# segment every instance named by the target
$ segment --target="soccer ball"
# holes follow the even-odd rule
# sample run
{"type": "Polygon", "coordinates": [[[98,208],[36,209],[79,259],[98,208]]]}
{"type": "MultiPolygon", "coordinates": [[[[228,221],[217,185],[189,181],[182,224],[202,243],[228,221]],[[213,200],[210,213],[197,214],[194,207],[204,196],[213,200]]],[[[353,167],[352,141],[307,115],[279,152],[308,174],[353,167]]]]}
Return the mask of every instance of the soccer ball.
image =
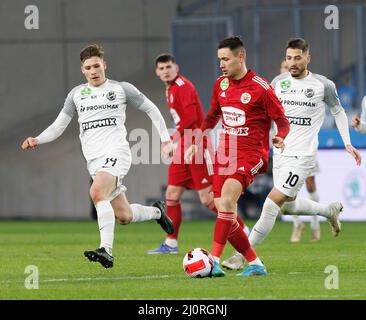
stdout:
{"type": "Polygon", "coordinates": [[[186,274],[191,277],[197,278],[201,278],[205,277],[210,276],[212,268],[214,263],[212,255],[206,250],[202,248],[195,248],[195,249],[188,251],[184,257],[183,262],[183,268],[186,274]]]}

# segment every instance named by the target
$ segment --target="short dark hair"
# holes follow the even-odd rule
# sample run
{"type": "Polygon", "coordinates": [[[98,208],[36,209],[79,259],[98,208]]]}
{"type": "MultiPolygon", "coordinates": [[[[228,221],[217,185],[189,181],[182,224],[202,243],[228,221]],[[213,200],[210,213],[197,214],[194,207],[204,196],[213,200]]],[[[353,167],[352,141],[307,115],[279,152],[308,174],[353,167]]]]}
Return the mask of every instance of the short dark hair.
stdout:
{"type": "Polygon", "coordinates": [[[173,54],[169,53],[163,53],[159,55],[158,55],[155,60],[155,65],[156,67],[158,63],[162,63],[171,62],[175,63],[176,61],[176,60],[173,54]]]}
{"type": "Polygon", "coordinates": [[[302,38],[290,38],[287,42],[285,49],[285,52],[288,48],[295,49],[299,49],[303,51],[304,52],[308,52],[310,48],[308,43],[302,38]]]}
{"type": "Polygon", "coordinates": [[[92,44],[82,49],[80,53],[80,60],[82,64],[85,60],[86,60],[92,57],[96,57],[95,56],[103,59],[104,57],[104,52],[102,46],[101,46],[97,44],[92,44]]]}
{"type": "Polygon", "coordinates": [[[244,45],[240,37],[241,36],[230,36],[220,41],[218,45],[217,49],[225,48],[229,48],[233,51],[239,49],[245,51],[244,45]]]}

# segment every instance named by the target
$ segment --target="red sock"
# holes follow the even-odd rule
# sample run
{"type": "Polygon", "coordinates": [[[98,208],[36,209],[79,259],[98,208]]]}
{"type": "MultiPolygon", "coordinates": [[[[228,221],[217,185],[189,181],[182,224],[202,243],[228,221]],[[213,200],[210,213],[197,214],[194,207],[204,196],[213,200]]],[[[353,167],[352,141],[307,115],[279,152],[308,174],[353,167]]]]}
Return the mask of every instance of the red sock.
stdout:
{"type": "Polygon", "coordinates": [[[243,230],[243,229],[237,221],[235,221],[235,222],[232,226],[232,228],[228,237],[228,239],[231,244],[237,251],[241,253],[248,262],[250,262],[256,259],[257,257],[255,250],[251,246],[247,236],[243,230]]]}
{"type": "Polygon", "coordinates": [[[212,255],[219,258],[221,256],[227,241],[234,219],[234,212],[225,212],[219,211],[217,217],[214,230],[214,239],[212,247],[212,255]]]}
{"type": "MultiPolygon", "coordinates": [[[[206,206],[216,214],[218,213],[217,208],[215,206],[214,201],[213,201],[206,206]]],[[[243,220],[239,215],[238,213],[237,215],[237,220],[239,224],[242,227],[240,228],[244,228],[245,224],[243,220]]]]}
{"type": "Polygon", "coordinates": [[[237,221],[242,229],[243,229],[245,225],[243,220],[242,219],[239,215],[238,213],[237,216],[237,221]]]}
{"type": "Polygon", "coordinates": [[[174,239],[178,239],[178,235],[180,226],[182,221],[182,214],[181,205],[179,201],[180,200],[174,200],[166,199],[166,206],[167,214],[172,221],[174,228],[174,233],[166,236],[168,237],[166,238],[174,239]]]}

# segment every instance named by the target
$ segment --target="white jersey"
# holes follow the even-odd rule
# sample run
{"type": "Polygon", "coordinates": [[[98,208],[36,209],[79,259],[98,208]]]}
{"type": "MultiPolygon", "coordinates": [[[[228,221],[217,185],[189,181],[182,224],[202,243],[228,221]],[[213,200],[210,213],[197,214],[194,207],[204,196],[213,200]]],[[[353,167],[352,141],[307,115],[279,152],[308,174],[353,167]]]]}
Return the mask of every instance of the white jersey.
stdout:
{"type": "MultiPolygon", "coordinates": [[[[333,115],[342,109],[337,93],[335,85],[332,81],[323,76],[309,72],[307,76],[302,79],[293,78],[288,71],[276,77],[271,83],[285,110],[285,114],[290,124],[290,131],[284,141],[285,147],[282,155],[287,156],[312,156],[316,154],[318,146],[318,134],[325,117],[325,109],[326,105],[330,107],[333,115]]],[[[274,148],[274,153],[280,153],[280,149],[274,148]]]]}
{"type": "Polygon", "coordinates": [[[125,82],[119,82],[107,79],[105,83],[97,87],[91,86],[89,83],[80,85],[71,90],[66,99],[62,110],[61,111],[72,118],[77,112],[80,131],[80,139],[84,156],[86,160],[91,160],[112,152],[123,147],[130,146],[126,138],[127,132],[125,127],[126,113],[126,106],[132,106],[138,109],[148,99],[135,87],[129,83],[125,82]]]}

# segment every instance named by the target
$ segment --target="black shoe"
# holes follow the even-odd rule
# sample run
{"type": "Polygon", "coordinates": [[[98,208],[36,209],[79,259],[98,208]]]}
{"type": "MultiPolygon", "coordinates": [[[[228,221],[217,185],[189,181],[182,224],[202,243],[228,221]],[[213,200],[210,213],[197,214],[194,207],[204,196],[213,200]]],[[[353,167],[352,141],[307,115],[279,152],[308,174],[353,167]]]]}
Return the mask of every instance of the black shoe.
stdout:
{"type": "Polygon", "coordinates": [[[89,251],[85,251],[84,254],[90,261],[95,262],[99,262],[103,267],[108,268],[112,268],[113,266],[114,257],[108,254],[105,249],[106,248],[102,247],[95,250],[89,251]]]}
{"type": "Polygon", "coordinates": [[[160,210],[161,214],[161,216],[157,221],[165,232],[168,234],[173,234],[174,232],[174,227],[171,220],[167,215],[165,209],[165,202],[159,200],[152,204],[152,206],[156,207],[160,210]]]}

